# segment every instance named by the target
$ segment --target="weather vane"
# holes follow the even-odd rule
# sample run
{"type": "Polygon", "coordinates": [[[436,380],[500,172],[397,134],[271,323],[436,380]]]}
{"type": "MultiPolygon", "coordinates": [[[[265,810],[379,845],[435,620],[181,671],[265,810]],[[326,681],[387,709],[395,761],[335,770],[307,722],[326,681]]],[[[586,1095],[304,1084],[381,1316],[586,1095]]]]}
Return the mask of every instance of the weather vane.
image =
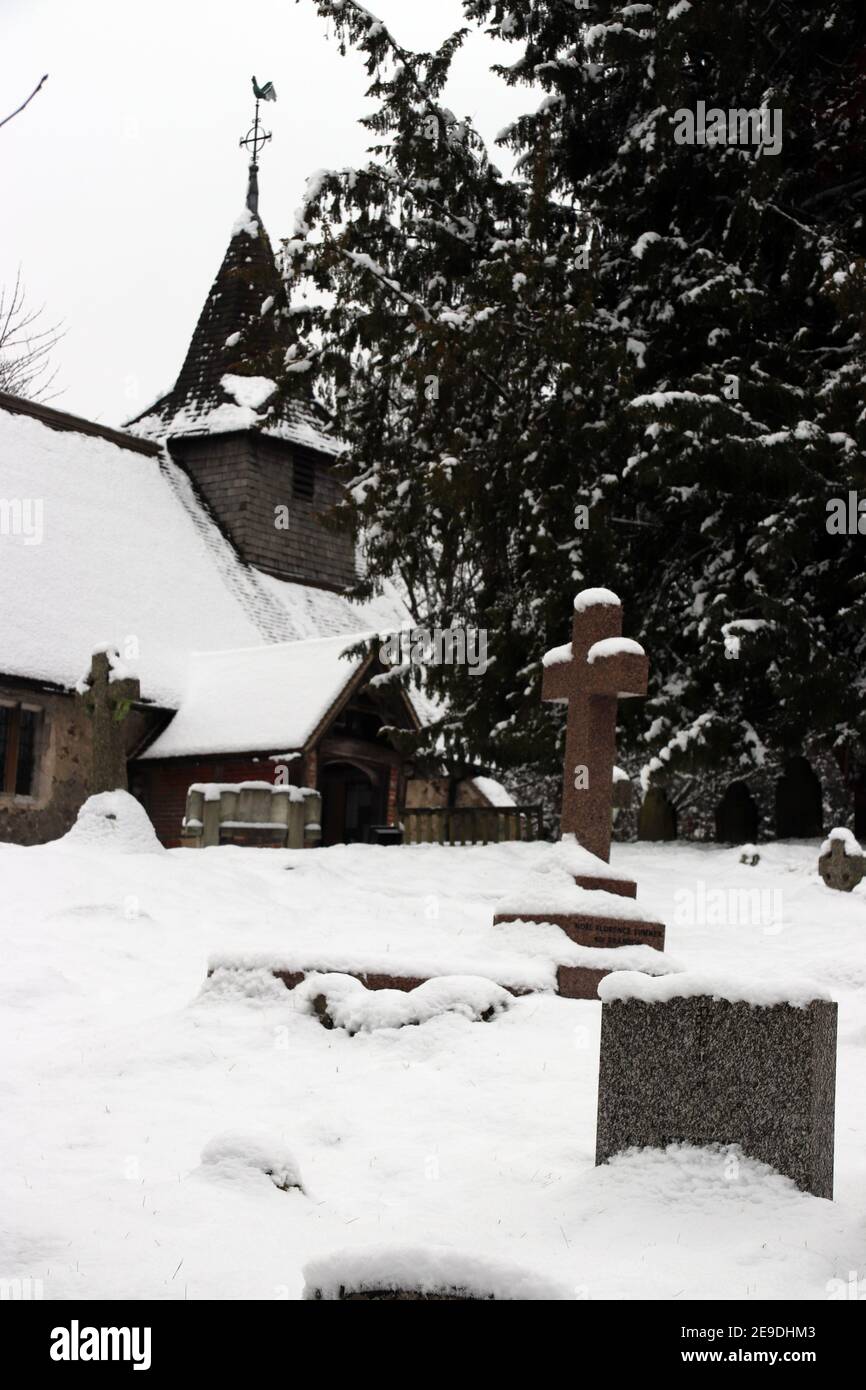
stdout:
{"type": "Polygon", "coordinates": [[[239,142],[240,146],[247,148],[251,151],[247,205],[250,211],[255,214],[258,210],[258,157],[260,151],[273,135],[263,129],[260,119],[260,102],[265,101],[276,101],[277,95],[273,83],[269,81],[260,86],[253,75],[252,84],[255,100],[255,110],[254,121],[246,135],[239,142]]]}

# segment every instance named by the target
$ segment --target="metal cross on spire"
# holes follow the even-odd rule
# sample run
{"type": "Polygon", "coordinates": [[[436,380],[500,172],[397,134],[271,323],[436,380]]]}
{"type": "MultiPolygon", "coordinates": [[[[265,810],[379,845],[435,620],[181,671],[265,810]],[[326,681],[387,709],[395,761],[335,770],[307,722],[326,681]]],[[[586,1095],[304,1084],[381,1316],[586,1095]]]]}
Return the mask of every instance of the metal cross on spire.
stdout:
{"type": "Polygon", "coordinates": [[[254,214],[258,213],[258,157],[260,151],[273,135],[263,129],[260,119],[260,102],[265,101],[275,101],[277,96],[273,83],[269,81],[260,86],[253,75],[252,84],[255,100],[255,110],[254,121],[246,135],[239,142],[240,146],[249,149],[251,153],[247,199],[247,208],[254,214]]]}

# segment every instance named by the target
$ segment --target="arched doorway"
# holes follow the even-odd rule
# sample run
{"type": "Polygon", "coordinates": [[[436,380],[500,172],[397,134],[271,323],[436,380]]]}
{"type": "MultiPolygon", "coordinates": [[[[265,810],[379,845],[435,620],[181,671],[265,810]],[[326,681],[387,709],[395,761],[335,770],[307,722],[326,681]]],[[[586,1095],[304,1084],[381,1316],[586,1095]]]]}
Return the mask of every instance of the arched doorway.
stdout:
{"type": "Polygon", "coordinates": [[[331,762],[322,768],[318,785],[322,796],[322,845],[344,843],[369,842],[371,838],[371,827],[383,822],[383,789],[373,775],[357,765],[346,762],[331,762]]]}
{"type": "Polygon", "coordinates": [[[677,838],[677,812],[663,788],[657,787],[650,787],[646,794],[640,809],[638,820],[638,838],[642,840],[655,841],[669,841],[677,838]]]}
{"type": "Polygon", "coordinates": [[[799,756],[788,761],[783,774],[777,781],[775,798],[776,832],[778,838],[814,838],[821,835],[823,819],[821,783],[806,759],[799,756]]]}
{"type": "Polygon", "coordinates": [[[715,816],[716,841],[736,845],[753,842],[757,839],[759,818],[757,805],[751,795],[745,782],[737,781],[729,785],[716,809],[715,816]]]}

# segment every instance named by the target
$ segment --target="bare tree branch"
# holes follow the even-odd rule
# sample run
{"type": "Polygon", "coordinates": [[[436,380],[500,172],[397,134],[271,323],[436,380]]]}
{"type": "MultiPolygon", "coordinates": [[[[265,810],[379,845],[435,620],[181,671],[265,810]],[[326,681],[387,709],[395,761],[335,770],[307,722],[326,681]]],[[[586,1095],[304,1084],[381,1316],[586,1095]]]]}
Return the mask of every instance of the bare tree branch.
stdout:
{"type": "Polygon", "coordinates": [[[62,335],[59,325],[42,326],[44,307],[30,309],[27,305],[20,269],[10,292],[0,286],[0,391],[32,399],[45,399],[57,373],[51,369],[50,355],[62,335]]]}
{"type": "Polygon", "coordinates": [[[3,126],[24,110],[38,93],[48,78],[47,72],[42,77],[37,85],[23,103],[6,117],[0,120],[0,127],[3,126]]]}

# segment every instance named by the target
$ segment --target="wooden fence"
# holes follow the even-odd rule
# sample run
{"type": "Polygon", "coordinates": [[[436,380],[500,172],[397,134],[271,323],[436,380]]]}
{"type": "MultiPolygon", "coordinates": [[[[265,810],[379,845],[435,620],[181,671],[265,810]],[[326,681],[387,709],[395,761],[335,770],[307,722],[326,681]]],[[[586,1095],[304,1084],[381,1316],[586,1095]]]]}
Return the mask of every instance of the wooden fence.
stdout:
{"type": "Polygon", "coordinates": [[[542,808],[539,804],[530,806],[498,807],[402,808],[399,813],[404,830],[403,843],[408,844],[432,843],[449,844],[471,844],[521,840],[530,841],[543,838],[542,821],[542,808]]]}

